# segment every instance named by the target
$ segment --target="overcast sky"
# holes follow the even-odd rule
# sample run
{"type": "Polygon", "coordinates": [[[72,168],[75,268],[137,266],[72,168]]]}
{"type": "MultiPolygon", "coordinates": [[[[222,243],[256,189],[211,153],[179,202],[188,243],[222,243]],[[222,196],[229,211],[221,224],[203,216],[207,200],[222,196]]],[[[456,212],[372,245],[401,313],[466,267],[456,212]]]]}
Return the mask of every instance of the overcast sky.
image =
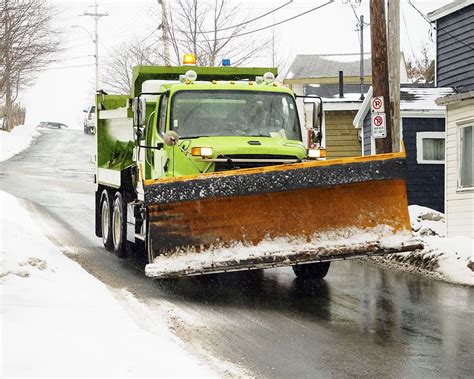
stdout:
{"type": "MultiPolygon", "coordinates": [[[[21,100],[27,109],[27,123],[35,124],[41,121],[58,121],[73,126],[82,125],[82,109],[93,102],[95,70],[94,66],[93,21],[92,17],[80,16],[85,10],[93,11],[93,1],[73,0],[48,0],[58,12],[53,25],[63,32],[62,51],[54,56],[56,60],[44,71],[39,74],[35,85],[23,92],[21,100]],[[76,24],[81,28],[72,28],[76,24]]],[[[291,62],[295,55],[301,53],[309,54],[350,53],[359,52],[359,39],[356,30],[356,18],[348,0],[335,0],[334,3],[314,12],[278,26],[274,30],[277,40],[277,61],[282,59],[291,62]]],[[[100,11],[107,11],[109,16],[101,18],[99,25],[99,34],[100,46],[99,54],[101,65],[105,65],[112,48],[120,42],[131,39],[134,35],[145,38],[160,20],[153,19],[150,9],[156,6],[157,0],[137,0],[129,1],[99,0],[100,11]]],[[[430,40],[430,27],[406,0],[401,0],[401,48],[408,59],[418,54],[423,43],[430,43],[434,52],[434,45],[430,40]]],[[[301,13],[320,4],[325,4],[327,0],[294,0],[292,4],[248,26],[248,30],[263,27],[301,13]]],[[[271,0],[265,1],[233,0],[241,5],[241,14],[235,17],[255,17],[283,4],[289,0],[271,0]]],[[[412,0],[413,4],[425,14],[450,2],[450,0],[412,0]]],[[[272,34],[272,28],[243,37],[243,44],[255,38],[268,39],[272,34]]],[[[354,7],[357,14],[363,14],[369,23],[369,0],[362,0],[360,5],[354,7]]],[[[272,66],[272,57],[269,49],[268,55],[251,64],[256,65],[272,66]]],[[[364,40],[366,49],[370,49],[370,26],[366,31],[364,40]]],[[[214,0],[201,0],[209,2],[214,0]]]]}

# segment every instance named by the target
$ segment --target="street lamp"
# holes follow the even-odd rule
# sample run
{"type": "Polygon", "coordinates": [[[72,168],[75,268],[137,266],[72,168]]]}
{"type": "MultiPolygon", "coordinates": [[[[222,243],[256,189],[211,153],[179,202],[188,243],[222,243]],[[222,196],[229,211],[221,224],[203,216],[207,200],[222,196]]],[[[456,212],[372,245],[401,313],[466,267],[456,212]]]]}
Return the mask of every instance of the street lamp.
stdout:
{"type": "Polygon", "coordinates": [[[81,29],[87,33],[91,40],[95,45],[95,55],[94,53],[95,61],[96,72],[95,75],[95,85],[97,91],[99,88],[100,83],[99,72],[98,49],[98,40],[96,40],[92,34],[86,28],[79,25],[72,25],[71,28],[80,29],[81,29]]]}
{"type": "Polygon", "coordinates": [[[96,86],[96,91],[100,89],[100,85],[99,62],[99,47],[98,26],[98,22],[100,18],[104,16],[108,16],[108,12],[102,13],[98,13],[98,5],[97,0],[95,0],[94,7],[94,12],[92,13],[85,11],[82,16],[90,16],[94,17],[95,25],[94,36],[85,28],[81,26],[77,25],[71,26],[75,28],[80,28],[86,31],[92,41],[95,45],[95,69],[96,83],[95,88],[96,86]]]}

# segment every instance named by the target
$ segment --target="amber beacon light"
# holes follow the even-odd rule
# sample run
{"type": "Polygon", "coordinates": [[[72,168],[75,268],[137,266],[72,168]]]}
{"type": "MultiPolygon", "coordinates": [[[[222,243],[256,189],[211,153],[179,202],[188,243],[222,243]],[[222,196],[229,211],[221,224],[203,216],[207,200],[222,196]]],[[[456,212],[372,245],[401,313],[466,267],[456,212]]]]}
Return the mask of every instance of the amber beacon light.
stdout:
{"type": "Polygon", "coordinates": [[[183,65],[195,65],[196,60],[194,55],[192,54],[185,54],[183,57],[183,65]]]}

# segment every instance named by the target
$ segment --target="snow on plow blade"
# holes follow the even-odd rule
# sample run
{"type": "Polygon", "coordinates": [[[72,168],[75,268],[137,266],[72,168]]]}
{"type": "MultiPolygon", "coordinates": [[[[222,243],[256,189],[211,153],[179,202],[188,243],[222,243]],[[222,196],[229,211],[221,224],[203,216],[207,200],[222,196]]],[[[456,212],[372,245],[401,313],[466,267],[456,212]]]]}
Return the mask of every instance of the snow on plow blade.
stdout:
{"type": "Polygon", "coordinates": [[[291,265],[413,250],[421,246],[411,238],[405,180],[405,153],[393,153],[328,161],[317,161],[205,174],[195,176],[149,181],[145,183],[145,202],[148,208],[150,244],[156,258],[146,266],[146,276],[159,278],[291,265]]]}

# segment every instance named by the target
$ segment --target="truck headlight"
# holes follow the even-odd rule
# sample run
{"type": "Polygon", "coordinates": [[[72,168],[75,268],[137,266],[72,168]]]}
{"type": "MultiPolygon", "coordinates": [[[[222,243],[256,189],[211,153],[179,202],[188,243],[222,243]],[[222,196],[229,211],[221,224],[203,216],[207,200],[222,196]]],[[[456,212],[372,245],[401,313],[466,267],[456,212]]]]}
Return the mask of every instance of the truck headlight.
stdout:
{"type": "Polygon", "coordinates": [[[213,154],[213,149],[210,147],[193,147],[191,151],[192,156],[200,156],[204,158],[212,158],[213,154]]]}

